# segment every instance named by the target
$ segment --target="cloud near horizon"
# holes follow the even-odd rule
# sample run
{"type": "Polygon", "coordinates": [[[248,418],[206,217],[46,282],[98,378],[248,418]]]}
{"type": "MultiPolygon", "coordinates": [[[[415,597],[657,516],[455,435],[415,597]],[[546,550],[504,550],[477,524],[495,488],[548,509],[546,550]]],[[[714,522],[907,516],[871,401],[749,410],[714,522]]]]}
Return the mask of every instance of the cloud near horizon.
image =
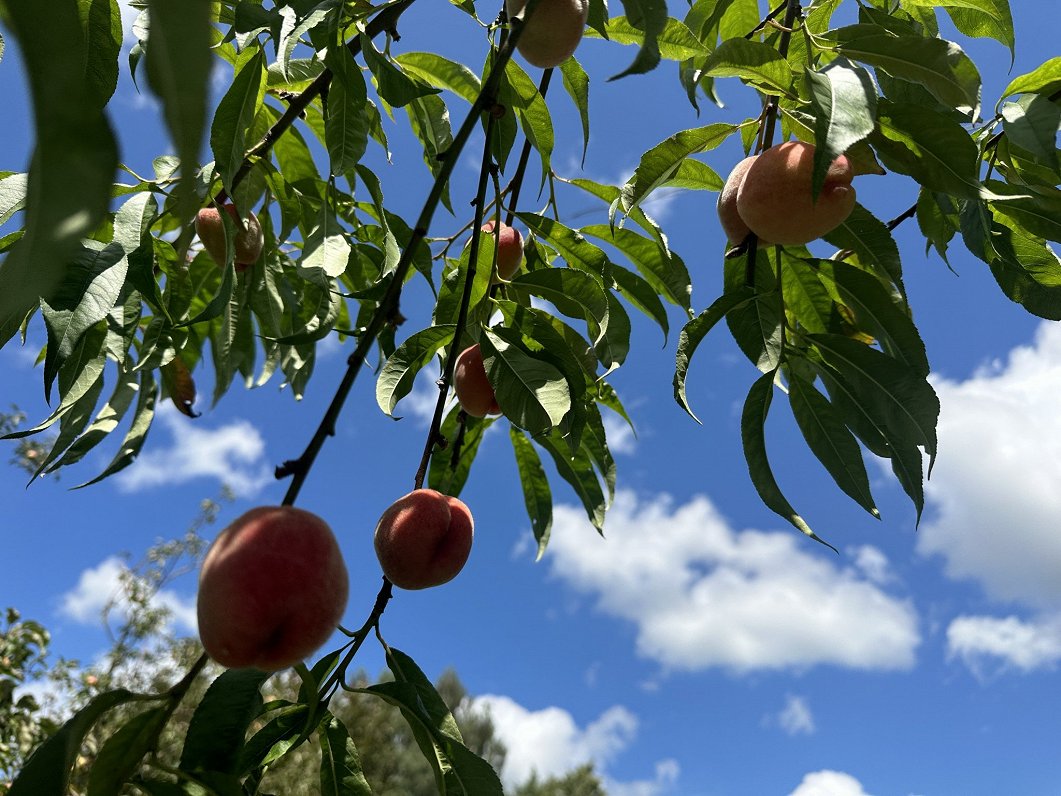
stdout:
{"type": "Polygon", "coordinates": [[[795,533],[732,529],[706,496],[697,496],[681,506],[665,495],[644,499],[620,490],[610,512],[605,539],[598,537],[580,508],[557,505],[549,550],[545,553],[553,574],[577,590],[591,595],[602,612],[637,625],[637,652],[672,669],[693,671],[716,667],[745,672],[827,664],[863,670],[905,670],[913,667],[920,639],[918,616],[910,600],[890,594],[876,580],[886,569],[886,560],[878,550],[871,557],[874,578],[865,575],[866,553],[860,555],[861,565],[840,566],[795,533]]]}

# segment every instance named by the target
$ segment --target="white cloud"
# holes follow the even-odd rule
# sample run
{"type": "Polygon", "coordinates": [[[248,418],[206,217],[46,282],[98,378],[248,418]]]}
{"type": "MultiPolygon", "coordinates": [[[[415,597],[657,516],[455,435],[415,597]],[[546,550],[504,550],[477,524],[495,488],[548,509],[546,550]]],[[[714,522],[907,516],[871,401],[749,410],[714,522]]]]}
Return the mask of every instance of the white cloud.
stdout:
{"type": "Polygon", "coordinates": [[[118,487],[126,491],[137,491],[159,486],[171,486],[198,478],[211,477],[227,485],[240,496],[252,497],[274,479],[270,468],[264,461],[265,444],[258,429],[247,421],[236,421],[215,429],[203,428],[203,419],[191,420],[168,406],[163,406],[156,416],[156,422],[169,430],[173,445],[168,449],[153,448],[140,455],[133,465],[115,477],[118,487]]]}
{"type": "Polygon", "coordinates": [[[603,414],[602,418],[609,449],[614,454],[632,454],[636,451],[637,440],[631,426],[622,418],[609,411],[603,414]]]}
{"type": "Polygon", "coordinates": [[[655,796],[663,787],[677,779],[679,769],[677,762],[667,759],[657,764],[654,780],[622,783],[611,780],[606,773],[607,766],[630,746],[637,734],[638,719],[623,706],[613,706],[584,728],[580,728],[571,714],[563,709],[555,706],[533,711],[524,707],[507,696],[485,695],[474,699],[474,706],[489,711],[498,738],[506,745],[507,753],[500,775],[507,788],[518,786],[536,773],[539,779],[561,776],[587,763],[593,763],[613,796],[655,796]]]}
{"type": "Polygon", "coordinates": [[[948,657],[961,659],[978,677],[986,675],[991,664],[1000,669],[1016,669],[1023,672],[1054,667],[1061,659],[1061,616],[1049,617],[1031,621],[1024,621],[1015,616],[1001,618],[985,616],[959,616],[950,623],[947,630],[948,657]]]}
{"type": "Polygon", "coordinates": [[[706,497],[696,497],[686,504],[675,507],[667,496],[641,502],[630,492],[620,492],[609,514],[603,541],[593,530],[580,509],[558,505],[548,552],[552,572],[579,590],[595,595],[601,611],[637,624],[637,651],[670,667],[692,671],[717,665],[739,671],[831,664],[860,669],[906,669],[912,666],[920,639],[916,612],[909,601],[890,595],[852,568],[840,568],[828,553],[793,532],[733,531],[706,497]]]}
{"type": "Polygon", "coordinates": [[[878,548],[870,545],[862,545],[853,550],[855,566],[871,581],[878,584],[884,584],[893,580],[888,559],[878,548]]]}
{"type": "Polygon", "coordinates": [[[948,577],[975,580],[995,599],[1019,601],[1039,608],[1061,608],[1061,533],[1057,533],[1061,506],[1061,414],[1056,408],[1061,389],[1061,324],[1041,324],[1032,345],[1015,348],[1005,363],[995,362],[961,383],[942,379],[935,384],[942,406],[939,424],[939,457],[925,491],[931,510],[919,533],[919,552],[942,556],[948,577]]]}
{"type": "Polygon", "coordinates": [[[806,699],[795,695],[787,695],[785,707],[780,711],[777,717],[778,724],[786,733],[793,736],[801,734],[814,734],[816,727],[813,714],[806,699]]]}
{"type": "MultiPolygon", "coordinates": [[[[95,567],[83,570],[76,586],[61,596],[60,614],[81,624],[94,624],[99,622],[104,608],[112,604],[112,619],[119,619],[125,616],[128,604],[122,594],[121,577],[129,569],[120,558],[112,555],[95,567]]],[[[172,621],[182,629],[195,633],[197,628],[196,611],[194,603],[171,591],[163,589],[152,600],[154,607],[167,609],[172,621]]]]}
{"type": "Polygon", "coordinates": [[[823,770],[815,772],[808,773],[797,788],[789,796],[869,796],[864,790],[860,782],[849,774],[830,770],[823,770]]]}

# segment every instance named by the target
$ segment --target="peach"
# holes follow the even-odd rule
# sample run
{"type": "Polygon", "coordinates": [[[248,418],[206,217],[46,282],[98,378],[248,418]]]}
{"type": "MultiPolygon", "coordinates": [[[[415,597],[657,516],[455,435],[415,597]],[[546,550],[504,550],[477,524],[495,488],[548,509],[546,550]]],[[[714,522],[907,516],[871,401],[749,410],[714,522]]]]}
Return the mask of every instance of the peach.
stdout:
{"type": "Polygon", "coordinates": [[[750,233],[750,229],[741,217],[737,209],[737,193],[748,169],[755,161],[757,156],[750,156],[739,162],[730,173],[720,194],[717,204],[717,210],[722,228],[727,237],[728,242],[734,246],[740,244],[750,233]]]}
{"type": "MultiPolygon", "coordinates": [[[[503,280],[510,280],[519,269],[522,263],[524,247],[523,238],[518,229],[509,226],[501,222],[500,231],[494,234],[497,251],[496,266],[497,276],[503,280]]],[[[494,221],[490,220],[480,228],[487,233],[494,233],[494,221]]]]}
{"type": "Polygon", "coordinates": [[[348,597],[348,575],[336,538],[327,524],[318,515],[290,506],[266,506],[249,510],[221,532],[206,553],[200,573],[197,603],[199,634],[208,655],[219,664],[232,668],[250,667],[272,672],[299,663],[325,643],[342,618],[348,597]]]}
{"type": "Polygon", "coordinates": [[[762,241],[770,244],[793,245],[805,244],[830,232],[846,219],[853,209],[856,201],[855,191],[852,185],[853,167],[843,154],[830,164],[822,189],[816,200],[812,199],[811,187],[815,146],[793,140],[763,151],[747,169],[737,192],[736,208],[740,217],[762,241]]]}
{"type": "MultiPolygon", "coordinates": [[[[589,0],[540,0],[521,34],[516,49],[533,66],[544,68],[556,67],[574,53],[582,38],[589,11],[589,0]]],[[[521,15],[526,5],[526,0],[505,0],[506,12],[510,19],[521,15]]]]}
{"type": "MultiPolygon", "coordinates": [[[[225,203],[224,208],[235,223],[237,229],[234,244],[236,271],[243,271],[253,266],[260,256],[264,245],[264,233],[254,212],[247,212],[245,222],[241,221],[235,206],[231,203],[225,203]]],[[[226,246],[224,226],[217,207],[206,207],[199,211],[195,224],[196,231],[206,250],[219,265],[226,263],[226,246]]]]}
{"type": "Polygon", "coordinates": [[[495,392],[486,374],[482,352],[479,345],[475,344],[467,348],[458,356],[454,371],[454,389],[458,402],[467,414],[476,417],[483,417],[490,414],[498,414],[502,411],[496,400],[495,392]]]}
{"type": "Polygon", "coordinates": [[[452,580],[463,568],[469,556],[473,539],[473,520],[469,508],[460,500],[431,489],[417,489],[394,502],[381,516],[374,534],[375,549],[385,576],[396,586],[404,589],[415,590],[437,586],[452,580]]]}

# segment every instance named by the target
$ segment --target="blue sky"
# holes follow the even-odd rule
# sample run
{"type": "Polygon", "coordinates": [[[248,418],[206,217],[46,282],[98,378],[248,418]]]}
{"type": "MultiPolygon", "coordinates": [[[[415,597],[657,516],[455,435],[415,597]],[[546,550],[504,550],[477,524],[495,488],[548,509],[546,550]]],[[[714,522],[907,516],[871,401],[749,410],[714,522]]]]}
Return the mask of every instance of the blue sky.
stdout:
{"type": "MultiPolygon", "coordinates": [[[[760,504],[739,451],[739,407],[756,373],[721,327],[698,350],[689,381],[690,400],[705,426],[693,424],[670,397],[678,313],[665,348],[658,328],[635,316],[632,354],[611,380],[637,423],[637,438],[614,425],[620,489],[601,540],[561,480],[552,476],[557,507],[551,546],[538,564],[503,423],[486,439],[463,496],[477,520],[475,549],[461,577],[433,591],[398,594],[383,619],[383,634],[433,676],[450,665],[489,708],[510,750],[504,779],[559,773],[592,759],[616,796],[1058,794],[1061,790],[1061,685],[1061,489],[1061,327],[1032,318],[1002,295],[986,267],[956,244],[949,272],[908,223],[897,231],[911,303],[926,343],[942,405],[939,453],[922,523],[883,465],[868,463],[882,521],[874,520],[840,494],[804,447],[790,416],[778,410],[769,423],[768,445],[780,485],[818,532],[841,550],[839,556],[803,538],[760,504]]],[[[304,400],[296,403],[275,381],[249,393],[238,387],[196,421],[163,410],[137,463],[121,475],[84,491],[68,489],[104,467],[111,448],[69,472],[26,488],[22,471],[0,467],[1,606],[11,605],[52,628],[57,653],[89,660],[107,647],[95,614],[113,590],[122,551],[136,559],[155,539],[176,537],[224,481],[241,495],[224,517],[282,498],[271,468],[302,450],[339,380],[346,349],[328,342],[304,400]]],[[[370,536],[380,512],[412,486],[435,388],[425,376],[390,421],[375,406],[372,379],[361,374],[346,412],[298,501],[330,522],[340,538],[353,581],[346,624],[361,625],[380,583],[370,536]]],[[[721,86],[725,110],[706,105],[697,119],[667,62],[651,75],[604,82],[633,58],[633,50],[587,39],[576,54],[591,75],[592,140],[583,175],[617,184],[633,169],[641,153],[677,129],[745,118],[750,94],[735,83],[721,86]]],[[[705,308],[720,292],[722,239],[711,194],[677,193],[650,206],[693,273],[695,310],[705,308]]],[[[961,39],[981,69],[988,109],[1009,79],[1057,53],[1046,0],[1012,2],[1017,34],[1016,64],[995,41],[961,39]]],[[[394,52],[428,49],[479,64],[483,45],[448,3],[415,5],[394,52]]],[[[138,95],[124,73],[111,109],[127,162],[138,172],[169,147],[153,100],[138,95]]],[[[388,125],[394,164],[372,154],[392,209],[411,216],[427,190],[426,171],[400,116],[388,125]]],[[[0,66],[2,168],[23,169],[31,130],[17,51],[10,45],[0,66]]],[[[33,349],[0,351],[0,404],[17,403],[34,421],[47,415],[33,349]]],[[[911,180],[893,175],[857,178],[860,201],[885,220],[906,208],[917,194],[911,180]]],[[[549,97],[559,132],[554,164],[565,176],[578,176],[582,137],[566,96],[549,97]]],[[[194,632],[194,577],[186,575],[165,595],[181,631],[194,632]]],[[[416,280],[403,304],[408,335],[428,324],[427,290],[416,280]]],[[[458,213],[471,195],[477,156],[466,155],[452,192],[458,213]]],[[[602,219],[601,208],[567,192],[560,207],[580,224],[602,219]]],[[[726,147],[704,158],[723,175],[742,153],[726,147]]],[[[431,233],[447,234],[467,222],[442,213],[431,233]]],[[[383,658],[367,648],[360,665],[376,673],[383,658]]],[[[209,373],[195,373],[202,395],[210,395],[209,373]]],[[[456,122],[467,107],[451,101],[456,122]]]]}

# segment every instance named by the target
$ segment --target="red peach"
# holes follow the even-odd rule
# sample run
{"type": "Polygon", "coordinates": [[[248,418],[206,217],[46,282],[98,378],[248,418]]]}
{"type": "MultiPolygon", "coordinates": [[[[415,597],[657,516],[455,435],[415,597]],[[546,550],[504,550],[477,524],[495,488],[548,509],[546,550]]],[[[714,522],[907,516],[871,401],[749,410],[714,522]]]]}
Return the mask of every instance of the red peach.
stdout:
{"type": "Polygon", "coordinates": [[[469,415],[476,417],[483,417],[490,414],[498,414],[502,411],[496,400],[495,392],[486,374],[482,352],[479,345],[475,344],[467,348],[458,356],[454,371],[454,391],[463,410],[469,415]]]}
{"type": "MultiPolygon", "coordinates": [[[[589,11],[589,0],[541,0],[536,7],[517,44],[518,51],[530,64],[542,68],[556,67],[574,53],[582,38],[589,11]]],[[[510,19],[520,15],[526,5],[526,0],[505,0],[506,12],[510,19]]]]}
{"type": "MultiPolygon", "coordinates": [[[[497,276],[503,280],[510,280],[519,269],[522,263],[524,248],[524,242],[521,234],[518,229],[509,226],[501,222],[500,227],[500,232],[495,234],[495,244],[497,248],[497,261],[496,266],[497,276]]],[[[490,233],[494,232],[494,221],[490,220],[481,227],[483,232],[490,233]]]]}
{"type": "Polygon", "coordinates": [[[348,593],[348,576],[339,546],[329,526],[315,514],[290,506],[252,508],[223,530],[209,548],[200,572],[197,606],[200,639],[209,656],[225,667],[255,667],[269,672],[299,663],[325,643],[344,614],[348,593]]]}
{"type": "MultiPolygon", "coordinates": [[[[236,271],[243,271],[253,266],[260,256],[264,245],[264,233],[254,212],[247,212],[245,222],[240,220],[236,207],[231,203],[227,203],[223,206],[236,225],[236,234],[234,244],[236,271]]],[[[206,207],[199,211],[195,224],[196,231],[206,250],[220,266],[226,262],[226,247],[224,226],[217,207],[206,207]]]]}
{"type": "Polygon", "coordinates": [[[460,572],[469,557],[473,539],[473,520],[469,508],[460,500],[431,489],[418,489],[398,499],[381,516],[374,534],[375,549],[385,576],[397,587],[410,590],[424,589],[448,582],[460,572]]]}

